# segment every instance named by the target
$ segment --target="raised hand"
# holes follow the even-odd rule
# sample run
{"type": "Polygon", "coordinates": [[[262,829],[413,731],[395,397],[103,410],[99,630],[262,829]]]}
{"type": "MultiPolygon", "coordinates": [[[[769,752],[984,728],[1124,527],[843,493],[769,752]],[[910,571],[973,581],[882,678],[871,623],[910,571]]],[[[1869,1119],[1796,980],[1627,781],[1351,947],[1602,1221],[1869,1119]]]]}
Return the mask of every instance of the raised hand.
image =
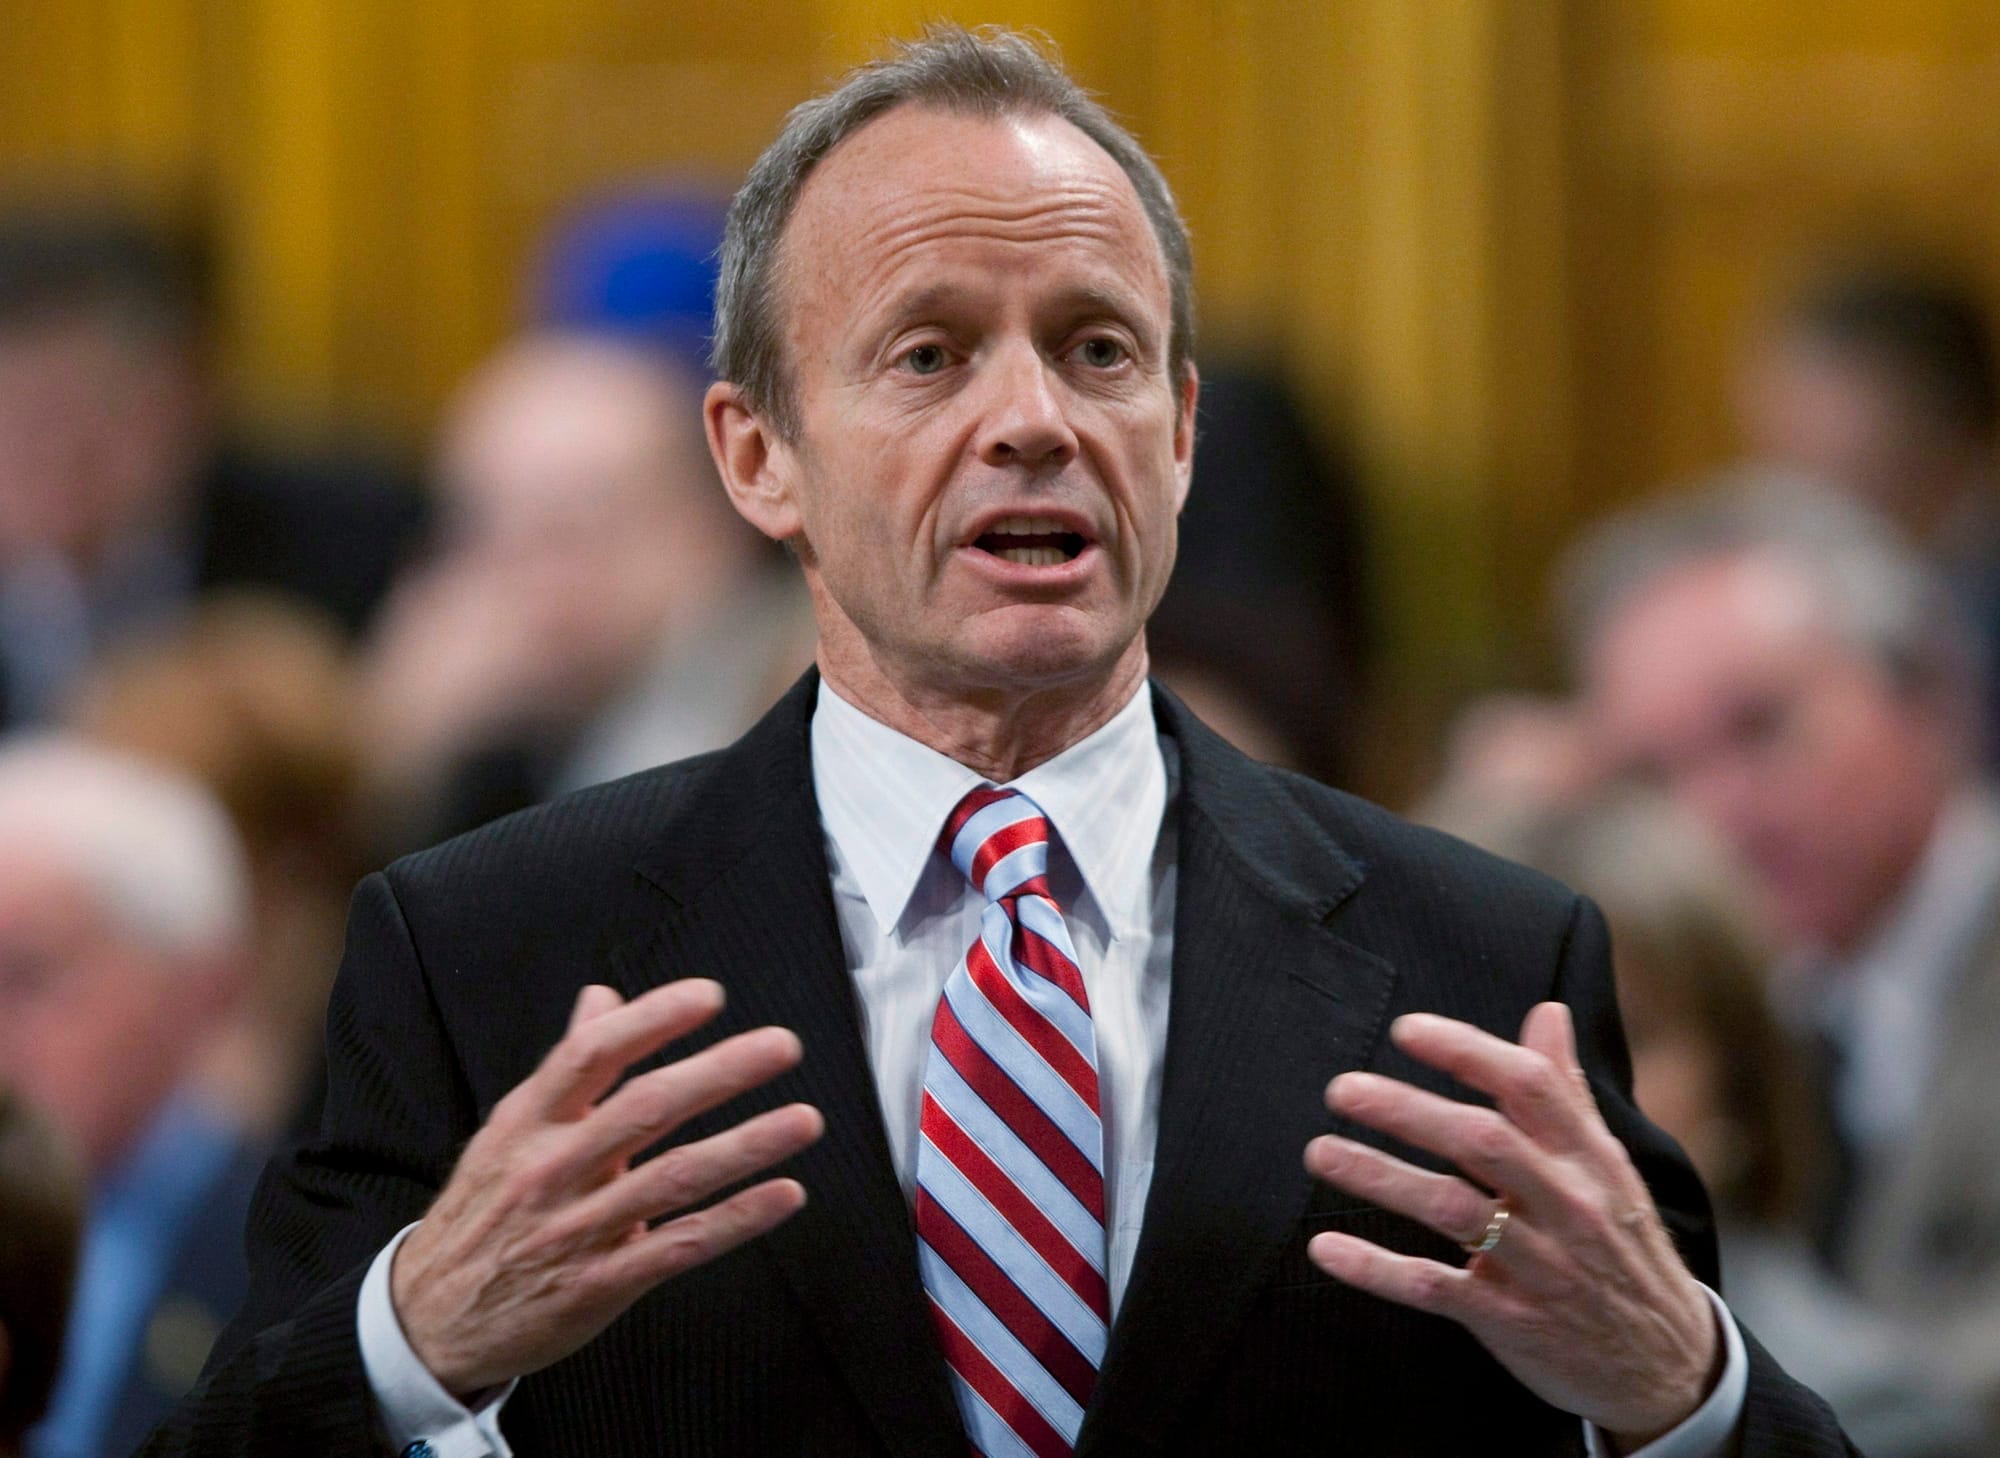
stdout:
{"type": "Polygon", "coordinates": [[[774,1026],[748,1031],[611,1088],[630,1065],[707,1022],[724,1005],[722,988],[711,980],[689,979],[666,984],[626,1003],[608,986],[584,987],[566,1033],[534,1072],[497,1104],[422,1222],[397,1251],[391,1274],[391,1297],[411,1348],[443,1386],[462,1397],[541,1368],[580,1348],[650,1288],[771,1229],[804,1206],[805,1190],[793,1179],[764,1180],[710,1206],[651,1225],[811,1145],[824,1129],[818,1110],[800,1103],[765,1112],[712,1137],[674,1147],[634,1168],[631,1157],[689,1119],[793,1067],[803,1052],[796,1034],[774,1026]]]}
{"type": "Polygon", "coordinates": [[[1469,1178],[1426,1171],[1368,1145],[1330,1134],[1308,1144],[1305,1165],[1314,1176],[1421,1223],[1468,1248],[1498,1238],[1462,1267],[1395,1253],[1345,1233],[1323,1232],[1312,1240],[1308,1255],[1328,1274],[1379,1296],[1460,1322],[1516,1377],[1546,1401],[1590,1420],[1627,1451],[1669,1431],[1694,1412],[1717,1379],[1722,1349],[1714,1308],[1676,1252],[1635,1165],[1600,1116],[1577,1057],[1570,1012],[1557,1002],[1531,1009],[1518,1046],[1465,1023],[1425,1013],[1398,1018],[1391,1035],[1404,1052],[1495,1098],[1496,1110],[1458,1102],[1382,1076],[1357,1071],[1332,1080],[1325,1097],[1333,1111],[1449,1160],[1469,1178]]]}

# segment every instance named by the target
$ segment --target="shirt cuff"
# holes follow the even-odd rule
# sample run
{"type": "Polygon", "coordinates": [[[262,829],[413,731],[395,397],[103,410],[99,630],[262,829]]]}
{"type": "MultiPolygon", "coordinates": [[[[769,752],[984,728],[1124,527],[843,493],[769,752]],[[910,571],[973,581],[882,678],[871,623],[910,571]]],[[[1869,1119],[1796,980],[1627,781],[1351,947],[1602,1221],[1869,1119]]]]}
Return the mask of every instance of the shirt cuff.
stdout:
{"type": "MultiPolygon", "coordinates": [[[[1714,1308],[1725,1346],[1725,1360],[1721,1377],[1707,1399],[1683,1423],[1625,1458],[1723,1458],[1740,1422],[1747,1395],[1748,1355],[1736,1323],[1719,1295],[1704,1284],[1702,1288],[1714,1308]]],[[[1613,1458],[1613,1451],[1597,1427],[1584,1423],[1588,1458],[1613,1458]]]]}
{"type": "Polygon", "coordinates": [[[518,1383],[518,1378],[483,1393],[477,1410],[460,1403],[440,1384],[409,1345],[392,1302],[390,1271],[397,1249],[417,1225],[415,1221],[398,1232],[373,1261],[362,1283],[357,1309],[357,1329],[361,1356],[383,1426],[394,1450],[400,1454],[413,1449],[424,1458],[512,1458],[512,1450],[499,1430],[499,1411],[518,1383]]]}

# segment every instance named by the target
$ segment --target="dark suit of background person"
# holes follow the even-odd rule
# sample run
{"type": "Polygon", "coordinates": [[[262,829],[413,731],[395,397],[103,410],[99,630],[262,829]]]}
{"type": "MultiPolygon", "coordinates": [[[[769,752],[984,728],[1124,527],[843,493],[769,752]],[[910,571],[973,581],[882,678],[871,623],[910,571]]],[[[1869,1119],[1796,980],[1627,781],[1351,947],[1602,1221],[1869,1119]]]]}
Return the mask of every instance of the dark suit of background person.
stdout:
{"type": "MultiPolygon", "coordinates": [[[[731,999],[697,1044],[767,1021],[795,1027],[809,1051],[802,1067],[680,1133],[695,1139],[757,1107],[805,1098],[829,1112],[827,1136],[789,1166],[812,1193],[806,1209],[769,1236],[657,1289],[574,1356],[524,1379],[505,1410],[507,1435],[520,1454],[728,1453],[963,1454],[964,1439],[918,1282],[911,1218],[887,1149],[833,909],[807,746],[816,675],[810,675],[732,749],[590,790],[404,861],[362,884],[330,1017],[331,1095],[321,1137],[273,1167],[252,1220],[254,1289],[191,1402],[149,1453],[374,1452],[354,1315],[361,1274],[398,1227],[420,1216],[484,1114],[559,1038],[579,986],[604,980],[629,997],[674,976],[716,977],[731,999]]],[[[1254,765],[1158,693],[1154,708],[1179,781],[1169,812],[1181,876],[1156,1171],[1138,1255],[1079,1452],[1302,1451],[1329,1422],[1352,1453],[1579,1452],[1580,1423],[1529,1395],[1456,1325],[1359,1294],[1319,1274],[1304,1254],[1311,1233],[1336,1228],[1445,1260],[1457,1253],[1417,1225],[1312,1184],[1298,1158],[1307,1138],[1333,1125],[1319,1094],[1342,1069],[1373,1067],[1438,1088],[1444,1081],[1389,1049],[1384,1032],[1395,1015],[1421,1007],[1509,1033],[1540,999],[1569,1000],[1604,1115],[1634,1155],[1696,1275],[1717,1280],[1706,1198],[1682,1156],[1634,1111],[1597,912],[1555,884],[1296,776],[1254,765]]],[[[1752,1345],[1745,1454],[1848,1452],[1830,1415],[1752,1345]]]]}

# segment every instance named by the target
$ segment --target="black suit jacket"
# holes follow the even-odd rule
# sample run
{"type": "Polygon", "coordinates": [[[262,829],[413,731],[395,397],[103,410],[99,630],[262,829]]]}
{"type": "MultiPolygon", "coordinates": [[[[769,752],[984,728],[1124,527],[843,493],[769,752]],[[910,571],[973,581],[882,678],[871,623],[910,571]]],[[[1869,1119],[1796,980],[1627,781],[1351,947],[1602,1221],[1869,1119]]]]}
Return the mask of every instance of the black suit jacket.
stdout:
{"type": "MultiPolygon", "coordinates": [[[[655,1290],[577,1354],[523,1380],[503,1419],[518,1454],[965,1454],[965,1441],[919,1287],[911,1217],[890,1159],[833,908],[807,749],[816,678],[810,675],[733,748],[529,810],[371,876],[357,892],[346,960],[329,1011],[330,1082],[321,1136],[269,1171],[251,1222],[252,1293],[195,1396],[153,1444],[155,1453],[363,1453],[375,1441],[355,1333],[356,1293],[369,1260],[401,1225],[420,1216],[484,1115],[558,1040],[579,985],[606,980],[630,996],[674,976],[710,975],[730,989],[728,1009],[695,1043],[768,1022],[798,1029],[808,1050],[801,1068],[678,1133],[699,1138],[757,1109],[803,1098],[827,1113],[826,1137],[791,1163],[811,1203],[772,1235],[655,1290]]],[[[1682,1155],[1632,1108],[1600,917],[1556,884],[1311,782],[1250,763],[1156,691],[1157,718],[1179,751],[1176,939],[1156,1164],[1139,1249],[1079,1445],[1082,1453],[1565,1454],[1581,1451],[1580,1423],[1533,1398],[1455,1325],[1367,1297],[1322,1277],[1304,1255],[1311,1234],[1333,1227],[1448,1260],[1456,1248],[1408,1221],[1313,1184],[1300,1163],[1307,1139],[1332,1125],[1321,1090],[1342,1069],[1369,1067],[1443,1087],[1386,1043],[1388,1021],[1407,1009],[1438,1010],[1511,1035],[1537,1000],[1568,1000],[1605,1114],[1636,1157],[1693,1267],[1713,1283],[1716,1259],[1704,1194],[1682,1155]]],[[[1757,1353],[1747,1420],[1749,1453],[1846,1452],[1831,1416],[1757,1353]]]]}

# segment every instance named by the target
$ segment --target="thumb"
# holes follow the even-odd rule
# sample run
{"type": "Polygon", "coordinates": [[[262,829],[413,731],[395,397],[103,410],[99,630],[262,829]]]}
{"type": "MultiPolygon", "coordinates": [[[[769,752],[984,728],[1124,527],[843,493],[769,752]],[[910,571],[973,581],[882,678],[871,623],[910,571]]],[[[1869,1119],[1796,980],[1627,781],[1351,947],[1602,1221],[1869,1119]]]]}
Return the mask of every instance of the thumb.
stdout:
{"type": "Polygon", "coordinates": [[[1529,1011],[1522,1025],[1520,1041],[1523,1046],[1546,1057],[1558,1067],[1579,1081],[1586,1078],[1578,1057],[1572,1014],[1565,1003],[1548,1001],[1536,1005],[1529,1011]]]}
{"type": "Polygon", "coordinates": [[[582,1024],[615,1009],[623,1004],[624,999],[611,987],[601,984],[587,984],[580,991],[570,1016],[568,1027],[573,1030],[582,1024]]]}

